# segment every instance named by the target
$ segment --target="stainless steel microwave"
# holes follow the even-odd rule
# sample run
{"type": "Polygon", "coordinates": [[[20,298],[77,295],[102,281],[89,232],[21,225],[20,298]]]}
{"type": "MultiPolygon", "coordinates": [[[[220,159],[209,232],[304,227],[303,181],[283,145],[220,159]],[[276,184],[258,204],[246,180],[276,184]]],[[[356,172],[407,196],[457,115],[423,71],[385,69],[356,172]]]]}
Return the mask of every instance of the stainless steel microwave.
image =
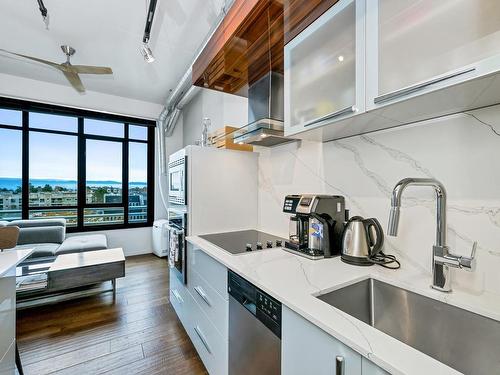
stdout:
{"type": "Polygon", "coordinates": [[[183,205],[187,204],[187,183],[186,174],[187,162],[185,152],[185,150],[181,150],[169,156],[168,171],[169,177],[168,182],[169,186],[168,193],[168,199],[170,203],[179,204],[183,205]]]}

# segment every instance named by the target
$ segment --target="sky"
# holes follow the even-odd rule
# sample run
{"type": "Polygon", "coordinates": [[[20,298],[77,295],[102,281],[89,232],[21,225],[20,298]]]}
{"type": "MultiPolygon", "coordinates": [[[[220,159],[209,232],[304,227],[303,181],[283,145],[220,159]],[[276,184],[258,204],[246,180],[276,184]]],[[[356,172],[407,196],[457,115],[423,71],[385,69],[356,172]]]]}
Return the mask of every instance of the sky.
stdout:
{"type": "MultiPolygon", "coordinates": [[[[77,180],[77,136],[52,134],[36,132],[30,132],[30,152],[29,159],[30,167],[29,174],[31,179],[52,179],[77,180]]],[[[87,140],[87,180],[103,180],[122,181],[122,147],[120,142],[87,140]]],[[[12,177],[21,178],[22,158],[22,144],[21,131],[0,128],[0,177],[12,177]]],[[[129,151],[129,182],[147,182],[147,144],[130,142],[129,151]]],[[[77,118],[35,113],[30,113],[30,126],[55,130],[77,131],[77,118]]],[[[117,123],[86,119],[84,124],[86,133],[123,137],[123,125],[117,123]]],[[[0,109],[0,123],[7,125],[21,125],[21,117],[20,112],[0,109]]],[[[147,139],[147,129],[139,126],[129,126],[130,136],[139,139],[147,139]]]]}

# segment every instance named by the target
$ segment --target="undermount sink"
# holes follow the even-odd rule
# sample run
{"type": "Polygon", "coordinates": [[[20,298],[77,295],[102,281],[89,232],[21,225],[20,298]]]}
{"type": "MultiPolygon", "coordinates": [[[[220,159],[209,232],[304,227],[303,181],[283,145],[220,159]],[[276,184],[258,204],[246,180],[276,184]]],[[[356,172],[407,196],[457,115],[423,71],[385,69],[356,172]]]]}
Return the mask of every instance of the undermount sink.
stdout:
{"type": "Polygon", "coordinates": [[[393,337],[451,367],[465,374],[500,374],[500,322],[388,284],[374,279],[367,279],[317,297],[325,302],[393,337]]]}

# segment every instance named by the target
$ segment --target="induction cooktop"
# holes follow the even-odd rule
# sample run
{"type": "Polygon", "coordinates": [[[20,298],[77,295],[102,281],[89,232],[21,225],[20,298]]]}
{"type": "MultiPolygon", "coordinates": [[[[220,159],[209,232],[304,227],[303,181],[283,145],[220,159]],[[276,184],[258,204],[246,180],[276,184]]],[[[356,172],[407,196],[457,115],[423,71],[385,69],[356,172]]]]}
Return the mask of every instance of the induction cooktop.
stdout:
{"type": "Polygon", "coordinates": [[[200,235],[199,237],[204,239],[232,254],[240,254],[255,251],[259,251],[274,248],[280,248],[285,244],[285,239],[280,237],[256,230],[245,230],[240,231],[200,235]]]}

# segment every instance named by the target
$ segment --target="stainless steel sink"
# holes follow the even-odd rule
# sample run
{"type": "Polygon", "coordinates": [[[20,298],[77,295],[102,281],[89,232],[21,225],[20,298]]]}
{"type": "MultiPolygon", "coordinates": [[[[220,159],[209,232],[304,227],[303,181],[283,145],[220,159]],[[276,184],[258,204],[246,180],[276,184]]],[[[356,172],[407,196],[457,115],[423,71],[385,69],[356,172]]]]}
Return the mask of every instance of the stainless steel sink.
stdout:
{"type": "Polygon", "coordinates": [[[374,279],[367,279],[320,296],[318,298],[356,318],[465,374],[500,374],[500,322],[479,315],[385,283],[374,279]]]}

